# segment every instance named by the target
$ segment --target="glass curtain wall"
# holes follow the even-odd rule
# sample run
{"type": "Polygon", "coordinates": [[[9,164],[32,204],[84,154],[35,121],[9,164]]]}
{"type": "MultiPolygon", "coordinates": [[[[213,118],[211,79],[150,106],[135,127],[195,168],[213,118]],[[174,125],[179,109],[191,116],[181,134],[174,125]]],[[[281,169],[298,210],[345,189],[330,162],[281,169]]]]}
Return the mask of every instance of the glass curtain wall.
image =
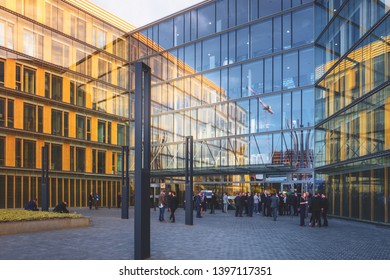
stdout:
{"type": "MultiPolygon", "coordinates": [[[[262,173],[275,173],[269,166],[279,166],[286,169],[279,172],[281,177],[293,177],[286,174],[300,168],[311,174],[313,170],[314,136],[314,1],[249,1],[221,0],[206,3],[131,34],[130,41],[131,61],[143,61],[152,68],[152,169],[156,171],[177,170],[177,175],[184,166],[184,138],[190,135],[194,137],[194,164],[196,169],[206,171],[216,167],[215,172],[235,173],[238,167],[247,171],[255,167],[262,173]]],[[[243,189],[250,189],[250,184],[243,184],[243,189]]],[[[241,179],[248,182],[252,181],[249,177],[241,179]]]]}
{"type": "Polygon", "coordinates": [[[390,106],[389,60],[390,49],[388,45],[390,30],[389,3],[384,1],[359,0],[361,1],[345,1],[332,11],[331,4],[318,1],[318,8],[330,22],[317,40],[316,59],[317,78],[315,99],[316,105],[316,129],[315,146],[316,172],[325,180],[331,203],[332,214],[343,217],[381,223],[389,223],[389,209],[388,205],[389,193],[388,167],[389,141],[388,136],[390,128],[388,110],[390,106]]]}

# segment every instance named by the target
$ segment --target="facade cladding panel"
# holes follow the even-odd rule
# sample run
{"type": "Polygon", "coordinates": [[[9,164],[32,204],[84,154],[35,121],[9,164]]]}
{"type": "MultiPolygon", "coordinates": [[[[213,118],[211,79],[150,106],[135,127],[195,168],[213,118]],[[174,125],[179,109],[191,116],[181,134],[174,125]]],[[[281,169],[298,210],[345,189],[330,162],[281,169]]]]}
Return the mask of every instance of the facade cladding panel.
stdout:
{"type": "Polygon", "coordinates": [[[316,85],[316,121],[315,154],[317,176],[325,181],[325,189],[330,199],[331,211],[335,216],[381,223],[389,223],[389,170],[390,126],[389,122],[390,94],[389,74],[390,56],[389,39],[390,32],[389,1],[360,0],[356,1],[318,1],[317,11],[327,24],[316,42],[316,74],[318,79],[316,85]]]}
{"type": "Polygon", "coordinates": [[[89,192],[98,193],[102,196],[101,206],[110,206],[116,204],[117,194],[120,190],[120,176],[118,172],[121,148],[118,144],[123,145],[123,135],[128,117],[128,90],[127,45],[126,34],[130,29],[123,30],[102,19],[101,10],[98,17],[93,16],[93,8],[87,12],[64,1],[29,0],[4,1],[0,2],[0,208],[21,208],[31,198],[40,198],[42,146],[47,146],[49,155],[50,183],[50,207],[54,207],[58,202],[66,200],[71,207],[87,207],[89,192]]]}
{"type": "Polygon", "coordinates": [[[231,194],[244,191],[258,192],[265,190],[276,191],[313,190],[314,150],[314,21],[315,2],[311,1],[251,1],[222,0],[204,2],[192,9],[186,10],[171,17],[136,30],[130,34],[130,50],[131,62],[142,61],[152,68],[152,172],[160,179],[171,177],[167,186],[180,194],[184,191],[183,177],[185,136],[194,136],[195,191],[208,188],[220,195],[224,192],[231,194]]]}

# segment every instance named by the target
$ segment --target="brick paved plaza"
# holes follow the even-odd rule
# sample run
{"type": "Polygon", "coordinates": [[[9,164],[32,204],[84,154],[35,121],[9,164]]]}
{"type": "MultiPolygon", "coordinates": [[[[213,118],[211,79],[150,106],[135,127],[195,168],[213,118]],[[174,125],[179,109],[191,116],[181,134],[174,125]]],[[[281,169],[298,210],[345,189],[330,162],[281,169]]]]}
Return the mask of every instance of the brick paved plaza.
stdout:
{"type": "MultiPolygon", "coordinates": [[[[329,227],[323,228],[299,227],[299,217],[285,216],[279,216],[275,223],[272,218],[256,215],[252,218],[246,217],[236,218],[231,210],[227,215],[218,210],[213,214],[206,213],[202,219],[196,219],[194,214],[194,226],[187,226],[183,223],[185,218],[183,209],[178,209],[176,213],[176,223],[162,223],[158,221],[158,211],[151,210],[151,259],[193,259],[197,260],[210,259],[233,259],[294,260],[359,260],[390,260],[390,227],[380,226],[358,222],[329,218],[329,227]]],[[[86,228],[52,231],[35,233],[0,236],[0,260],[30,260],[34,259],[43,260],[116,260],[134,259],[134,252],[133,209],[130,209],[130,220],[122,220],[120,209],[106,209],[92,210],[84,209],[69,209],[90,218],[91,226],[86,228]]],[[[166,211],[166,219],[169,220],[169,213],[166,211]]]]}

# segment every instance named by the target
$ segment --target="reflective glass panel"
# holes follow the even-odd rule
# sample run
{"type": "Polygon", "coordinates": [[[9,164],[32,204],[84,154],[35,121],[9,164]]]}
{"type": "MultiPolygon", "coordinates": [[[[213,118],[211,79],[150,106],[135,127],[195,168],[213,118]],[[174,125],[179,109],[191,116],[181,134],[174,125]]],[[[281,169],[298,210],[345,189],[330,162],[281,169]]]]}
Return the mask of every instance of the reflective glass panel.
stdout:
{"type": "Polygon", "coordinates": [[[272,51],[272,20],[267,20],[267,21],[256,24],[251,26],[251,57],[257,57],[262,55],[271,53],[272,51]]]}
{"type": "Polygon", "coordinates": [[[214,33],[215,31],[215,4],[212,4],[198,9],[198,22],[197,20],[198,26],[198,38],[200,38],[214,33]]]}

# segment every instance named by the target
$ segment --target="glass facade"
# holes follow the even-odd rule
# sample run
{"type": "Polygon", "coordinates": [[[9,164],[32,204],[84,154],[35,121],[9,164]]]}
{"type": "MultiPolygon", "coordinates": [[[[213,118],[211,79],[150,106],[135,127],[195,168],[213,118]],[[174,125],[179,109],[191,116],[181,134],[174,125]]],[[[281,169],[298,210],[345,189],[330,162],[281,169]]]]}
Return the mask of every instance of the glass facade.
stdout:
{"type": "Polygon", "coordinates": [[[223,192],[259,191],[266,189],[304,192],[319,189],[328,193],[333,216],[383,223],[389,223],[389,162],[390,56],[389,41],[390,25],[388,0],[271,0],[224,0],[206,1],[164,19],[137,29],[84,0],[2,0],[0,4],[0,208],[20,208],[29,199],[40,194],[41,147],[46,146],[49,152],[50,182],[50,207],[65,199],[71,206],[86,207],[88,194],[92,191],[100,193],[103,207],[113,205],[120,190],[120,175],[122,163],[121,146],[130,145],[130,169],[134,168],[134,75],[133,62],[142,61],[152,68],[152,183],[165,183],[168,188],[176,191],[182,202],[185,149],[185,136],[194,136],[195,190],[210,189],[219,195],[223,192]]]}
{"type": "Polygon", "coordinates": [[[332,214],[343,217],[382,223],[389,223],[389,209],[388,205],[390,185],[388,174],[389,134],[390,125],[389,121],[390,95],[389,79],[390,71],[390,50],[388,43],[390,32],[389,1],[360,0],[358,1],[318,1],[317,11],[324,20],[326,26],[316,41],[316,112],[315,162],[317,175],[324,180],[331,203],[332,214]],[[333,11],[330,7],[335,7],[333,11]]]}
{"type": "Polygon", "coordinates": [[[133,27],[126,23],[118,21],[87,1],[6,0],[0,2],[0,208],[22,208],[27,201],[35,197],[40,198],[41,173],[41,148],[46,145],[49,155],[50,189],[50,207],[54,207],[60,201],[67,201],[71,207],[87,206],[88,195],[91,191],[100,193],[103,207],[116,204],[117,194],[120,190],[120,177],[117,158],[126,137],[128,125],[128,77],[127,34],[133,27]]]}
{"type": "Polygon", "coordinates": [[[157,182],[166,182],[169,187],[180,192],[184,190],[182,182],[184,163],[184,141],[186,136],[194,136],[195,189],[214,189],[218,195],[225,191],[230,192],[269,189],[282,190],[284,185],[289,191],[296,188],[300,191],[313,188],[314,154],[314,25],[315,6],[313,1],[252,1],[221,0],[205,2],[192,9],[130,33],[130,62],[143,61],[152,68],[152,161],[151,166],[157,182]]]}

